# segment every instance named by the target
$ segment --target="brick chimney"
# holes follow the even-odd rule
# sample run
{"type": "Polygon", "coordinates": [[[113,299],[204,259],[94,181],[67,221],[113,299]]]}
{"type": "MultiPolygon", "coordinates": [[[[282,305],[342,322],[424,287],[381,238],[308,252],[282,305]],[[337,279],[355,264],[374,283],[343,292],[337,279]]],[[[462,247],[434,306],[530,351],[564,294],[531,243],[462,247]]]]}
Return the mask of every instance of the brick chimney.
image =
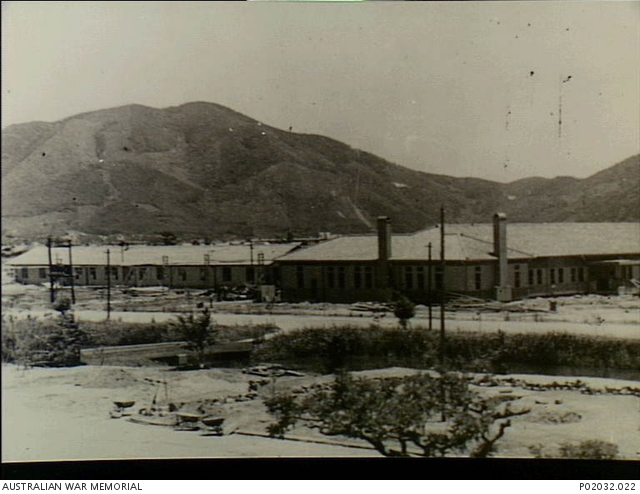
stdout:
{"type": "Polygon", "coordinates": [[[385,290],[390,287],[390,279],[389,260],[392,254],[391,249],[391,221],[389,217],[385,216],[378,216],[377,221],[378,251],[377,282],[377,287],[380,289],[385,290]]]}
{"type": "Polygon", "coordinates": [[[503,302],[510,301],[512,298],[511,288],[508,282],[508,263],[507,240],[507,218],[505,213],[495,213],[493,220],[494,248],[493,253],[497,258],[495,296],[496,300],[503,302]]]}

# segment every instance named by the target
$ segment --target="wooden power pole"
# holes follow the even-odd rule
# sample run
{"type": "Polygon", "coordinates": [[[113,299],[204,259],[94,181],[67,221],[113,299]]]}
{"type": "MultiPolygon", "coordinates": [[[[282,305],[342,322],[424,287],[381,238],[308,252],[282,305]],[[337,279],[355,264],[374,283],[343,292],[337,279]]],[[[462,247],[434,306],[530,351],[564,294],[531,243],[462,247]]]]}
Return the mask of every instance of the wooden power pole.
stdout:
{"type": "Polygon", "coordinates": [[[50,301],[52,304],[55,300],[54,287],[54,275],[53,271],[52,252],[52,238],[48,237],[47,241],[48,255],[48,267],[49,271],[50,289],[50,301]]]}
{"type": "Polygon", "coordinates": [[[441,207],[441,246],[440,250],[441,272],[440,313],[440,365],[444,367],[445,353],[445,268],[446,264],[445,257],[445,212],[444,207],[441,207]]]}
{"type": "Polygon", "coordinates": [[[427,283],[428,305],[428,328],[430,332],[433,328],[432,305],[432,244],[430,241],[428,244],[428,274],[427,272],[428,279],[427,283]]]}
{"type": "Polygon", "coordinates": [[[110,318],[111,306],[111,276],[110,253],[110,249],[106,249],[107,265],[107,277],[106,275],[107,281],[107,320],[111,319],[110,318]]]}
{"type": "Polygon", "coordinates": [[[76,303],[75,291],[74,276],[74,271],[72,257],[72,244],[71,240],[68,240],[68,246],[67,244],[68,249],[69,261],[69,277],[71,289],[72,304],[76,303]]]}

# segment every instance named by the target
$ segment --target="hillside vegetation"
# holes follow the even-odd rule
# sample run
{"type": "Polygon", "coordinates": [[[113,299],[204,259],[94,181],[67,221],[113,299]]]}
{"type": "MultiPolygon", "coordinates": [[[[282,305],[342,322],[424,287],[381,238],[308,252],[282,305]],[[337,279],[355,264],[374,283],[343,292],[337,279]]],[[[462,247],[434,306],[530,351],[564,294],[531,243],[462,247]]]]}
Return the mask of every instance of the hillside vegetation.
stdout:
{"type": "Polygon", "coordinates": [[[164,109],[133,105],[77,115],[55,123],[36,122],[11,126],[2,131],[2,238],[32,239],[74,231],[98,235],[145,235],[169,230],[185,237],[238,238],[314,234],[321,231],[351,233],[372,231],[378,214],[392,217],[395,232],[415,231],[438,221],[440,204],[446,207],[450,222],[487,222],[496,210],[506,211],[512,221],[640,221],[640,159],[639,155],[584,180],[568,178],[521,180],[507,185],[474,178],[457,178],[414,171],[323,136],[298,134],[273,128],[217,104],[197,102],[164,109]]]}

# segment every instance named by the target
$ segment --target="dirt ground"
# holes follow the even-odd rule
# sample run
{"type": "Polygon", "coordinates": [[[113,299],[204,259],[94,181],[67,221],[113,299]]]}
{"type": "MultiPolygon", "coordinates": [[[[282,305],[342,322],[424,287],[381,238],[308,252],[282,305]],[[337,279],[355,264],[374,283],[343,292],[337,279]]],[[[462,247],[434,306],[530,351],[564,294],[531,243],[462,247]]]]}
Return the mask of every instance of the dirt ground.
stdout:
{"type": "MultiPolygon", "coordinates": [[[[168,458],[260,457],[379,456],[364,443],[344,438],[328,438],[303,428],[296,429],[291,435],[294,440],[278,440],[265,437],[265,428],[271,421],[260,397],[247,399],[249,381],[259,379],[238,369],[211,369],[198,371],[176,372],[167,368],[91,366],[56,369],[37,368],[25,370],[15,365],[2,366],[2,462],[121,458],[168,458]],[[135,416],[140,408],[150,406],[155,395],[159,404],[171,401],[187,411],[203,410],[226,417],[224,437],[203,437],[197,432],[180,432],[168,427],[130,423],[126,418],[111,419],[109,415],[115,401],[136,401],[131,413],[135,416]]],[[[596,394],[584,394],[577,390],[540,388],[539,384],[574,382],[576,378],[523,375],[519,376],[501,376],[498,385],[490,387],[473,386],[480,392],[516,396],[513,406],[532,409],[530,413],[513,419],[513,425],[501,440],[498,457],[532,457],[529,446],[543,443],[546,453],[553,454],[560,443],[597,439],[617,444],[621,458],[640,459],[640,396],[612,394],[626,388],[638,388],[638,382],[595,378],[581,378],[596,394]]],[[[331,380],[330,376],[307,375],[302,377],[282,377],[264,387],[264,392],[272,392],[272,385],[277,391],[306,387],[331,380]]],[[[372,377],[416,372],[408,369],[385,369],[358,373],[372,377]]]]}
{"type": "MultiPolygon", "coordinates": [[[[629,295],[621,296],[577,295],[551,298],[536,298],[505,304],[489,303],[479,307],[474,304],[451,307],[446,310],[445,317],[448,330],[477,331],[533,332],[538,333],[557,331],[598,336],[608,336],[626,338],[640,338],[640,298],[629,295]],[[550,310],[550,302],[556,303],[556,310],[550,310]]],[[[175,319],[178,312],[197,310],[199,304],[210,306],[216,323],[227,325],[274,324],[284,331],[307,327],[324,327],[347,324],[361,326],[377,325],[384,326],[397,326],[397,320],[391,313],[365,310],[356,305],[340,304],[280,303],[271,305],[249,302],[222,302],[210,304],[201,290],[183,291],[142,290],[134,296],[118,288],[112,292],[112,319],[127,322],[161,322],[175,319]]],[[[5,278],[2,288],[2,306],[4,315],[19,318],[53,315],[48,300],[48,292],[44,286],[16,284],[5,278]]],[[[77,303],[73,306],[77,321],[100,321],[106,319],[106,289],[78,287],[76,291],[77,303]]],[[[428,327],[428,307],[417,305],[415,318],[410,321],[413,326],[428,327]]],[[[432,314],[434,328],[439,325],[439,307],[433,307],[432,314]]]]}

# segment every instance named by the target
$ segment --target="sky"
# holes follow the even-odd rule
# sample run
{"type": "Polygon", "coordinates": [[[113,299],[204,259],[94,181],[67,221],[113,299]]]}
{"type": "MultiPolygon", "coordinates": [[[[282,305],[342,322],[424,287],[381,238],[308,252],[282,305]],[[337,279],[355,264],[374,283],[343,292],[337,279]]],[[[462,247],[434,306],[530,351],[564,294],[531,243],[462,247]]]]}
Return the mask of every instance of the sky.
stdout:
{"type": "Polygon", "coordinates": [[[640,151],[640,1],[450,2],[16,2],[2,2],[2,126],[33,121],[56,121],[79,113],[135,103],[160,108],[201,100],[222,104],[269,125],[298,132],[325,135],[407,167],[427,172],[507,182],[530,176],[564,176],[587,177],[640,151]]]}

